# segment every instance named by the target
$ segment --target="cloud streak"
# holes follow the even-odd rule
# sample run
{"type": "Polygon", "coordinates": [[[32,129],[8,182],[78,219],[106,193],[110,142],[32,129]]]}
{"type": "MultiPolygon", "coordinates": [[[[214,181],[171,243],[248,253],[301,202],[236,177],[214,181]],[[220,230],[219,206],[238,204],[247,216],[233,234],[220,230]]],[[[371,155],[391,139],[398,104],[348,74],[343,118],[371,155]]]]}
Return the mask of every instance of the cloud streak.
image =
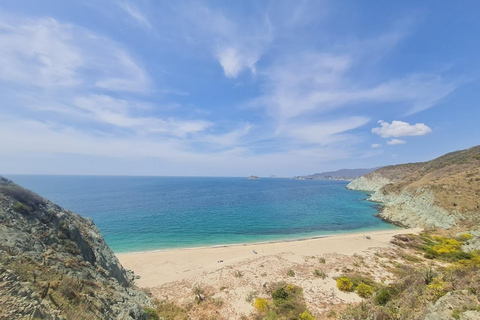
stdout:
{"type": "Polygon", "coordinates": [[[149,20],[146,15],[142,12],[132,3],[125,1],[119,1],[121,2],[117,2],[118,6],[133,19],[139,24],[143,26],[148,28],[152,28],[152,26],[149,20]]]}

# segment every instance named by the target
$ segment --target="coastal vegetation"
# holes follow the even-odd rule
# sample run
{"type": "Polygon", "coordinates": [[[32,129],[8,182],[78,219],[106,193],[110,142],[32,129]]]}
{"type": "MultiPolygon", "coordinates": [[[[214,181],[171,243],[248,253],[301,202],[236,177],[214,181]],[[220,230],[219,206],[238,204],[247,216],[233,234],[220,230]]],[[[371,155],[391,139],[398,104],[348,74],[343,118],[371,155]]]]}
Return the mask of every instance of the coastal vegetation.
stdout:
{"type": "MultiPolygon", "coordinates": [[[[406,250],[412,250],[415,255],[423,256],[422,263],[417,266],[412,266],[408,264],[396,264],[394,271],[397,275],[397,280],[387,285],[383,286],[361,304],[349,307],[345,312],[341,314],[340,319],[463,319],[463,315],[479,316],[480,307],[480,263],[478,251],[466,252],[462,249],[462,244],[472,238],[463,234],[449,238],[445,236],[436,235],[434,230],[417,235],[397,236],[393,242],[406,250]],[[444,307],[447,305],[452,308],[444,307]]],[[[465,319],[474,319],[466,317],[465,319]]]]}
{"type": "Polygon", "coordinates": [[[307,309],[304,299],[302,288],[298,286],[284,282],[278,282],[270,285],[267,291],[268,297],[264,298],[260,297],[255,299],[254,306],[257,312],[253,317],[253,319],[297,319],[308,320],[315,319],[307,309]]]}

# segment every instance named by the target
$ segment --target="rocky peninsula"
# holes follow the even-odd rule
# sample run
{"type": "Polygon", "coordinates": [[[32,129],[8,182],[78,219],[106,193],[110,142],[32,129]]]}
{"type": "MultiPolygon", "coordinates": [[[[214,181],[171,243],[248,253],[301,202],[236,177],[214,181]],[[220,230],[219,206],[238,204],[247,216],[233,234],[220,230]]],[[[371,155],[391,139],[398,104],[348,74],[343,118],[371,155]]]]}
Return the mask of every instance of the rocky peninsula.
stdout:
{"type": "Polygon", "coordinates": [[[397,165],[384,167],[353,181],[347,185],[347,189],[368,191],[372,192],[370,200],[383,204],[379,216],[383,219],[402,226],[409,227],[441,228],[443,229],[472,227],[480,225],[480,145],[469,149],[453,152],[427,162],[397,165]]]}
{"type": "Polygon", "coordinates": [[[133,286],[134,274],[124,269],[112,251],[107,245],[92,221],[69,211],[17,185],[8,179],[0,177],[0,319],[148,319],[145,309],[153,304],[145,292],[137,289],[133,286]]]}

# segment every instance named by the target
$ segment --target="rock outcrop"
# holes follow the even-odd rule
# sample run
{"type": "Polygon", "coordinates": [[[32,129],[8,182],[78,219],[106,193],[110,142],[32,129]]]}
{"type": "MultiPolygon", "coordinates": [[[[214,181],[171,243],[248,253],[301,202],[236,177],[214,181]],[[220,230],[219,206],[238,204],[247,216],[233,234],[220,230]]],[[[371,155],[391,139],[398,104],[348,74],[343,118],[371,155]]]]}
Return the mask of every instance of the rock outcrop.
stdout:
{"type": "Polygon", "coordinates": [[[438,227],[446,229],[456,226],[480,226],[480,145],[470,149],[454,152],[424,163],[414,163],[384,167],[351,182],[347,187],[348,189],[369,191],[374,192],[369,200],[382,203],[383,205],[379,216],[386,220],[399,225],[409,227],[438,227]]]}
{"type": "Polygon", "coordinates": [[[125,271],[102,237],[92,221],[62,208],[47,200],[15,184],[10,180],[0,177],[0,319],[21,319],[28,318],[51,319],[147,319],[143,307],[151,306],[151,300],[144,292],[133,287],[133,273],[125,271]]]}

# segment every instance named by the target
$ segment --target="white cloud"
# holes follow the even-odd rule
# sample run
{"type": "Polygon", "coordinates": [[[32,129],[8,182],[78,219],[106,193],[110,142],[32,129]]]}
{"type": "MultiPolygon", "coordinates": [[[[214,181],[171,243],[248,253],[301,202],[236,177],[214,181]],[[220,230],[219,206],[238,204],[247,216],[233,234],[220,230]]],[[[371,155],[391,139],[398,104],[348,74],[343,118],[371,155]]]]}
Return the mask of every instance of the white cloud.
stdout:
{"type": "Polygon", "coordinates": [[[201,50],[207,50],[218,62],[222,68],[226,77],[233,78],[237,77],[246,70],[250,70],[254,74],[256,70],[256,65],[272,41],[272,33],[271,26],[265,13],[254,10],[247,16],[238,17],[233,18],[217,8],[210,7],[204,4],[197,2],[191,2],[187,5],[181,3],[177,5],[174,15],[176,14],[174,23],[182,23],[177,28],[182,32],[192,45],[198,45],[201,50]]]}
{"type": "Polygon", "coordinates": [[[151,28],[152,26],[149,20],[146,15],[142,12],[132,3],[125,1],[119,1],[121,2],[117,2],[118,6],[132,18],[140,24],[148,28],[151,28]]]}
{"type": "Polygon", "coordinates": [[[357,60],[348,54],[336,55],[325,53],[309,53],[278,61],[271,69],[261,73],[266,81],[266,94],[250,102],[252,106],[266,107],[272,116],[281,119],[287,119],[303,115],[329,112],[347,105],[357,105],[369,103],[374,106],[386,103],[399,104],[407,109],[408,114],[415,113],[435,105],[455,88],[454,84],[445,83],[441,78],[431,75],[413,75],[372,85],[363,85],[350,78],[350,70],[357,60]]]}
{"type": "Polygon", "coordinates": [[[60,89],[65,88],[90,88],[92,83],[101,88],[116,91],[143,92],[147,91],[149,86],[149,79],[146,73],[123,48],[110,40],[73,25],[60,23],[53,19],[37,19],[23,20],[18,18],[9,20],[0,14],[0,70],[0,80],[5,82],[42,88],[60,89]]]}
{"type": "Polygon", "coordinates": [[[386,144],[390,145],[394,145],[405,144],[406,142],[406,141],[398,139],[392,139],[386,142],[388,143],[386,144]]]}
{"type": "Polygon", "coordinates": [[[247,67],[251,70],[252,74],[256,72],[255,65],[258,59],[258,55],[253,52],[248,52],[242,53],[238,50],[232,47],[228,47],[218,51],[218,56],[219,62],[223,69],[226,77],[235,78],[247,67]]]}
{"type": "Polygon", "coordinates": [[[300,143],[307,143],[319,145],[325,145],[344,140],[349,137],[341,134],[345,132],[362,126],[368,123],[369,119],[365,117],[352,117],[348,118],[345,118],[321,122],[312,122],[306,123],[302,122],[298,123],[291,122],[279,126],[277,133],[288,138],[294,138],[300,143]]]}
{"type": "Polygon", "coordinates": [[[379,148],[383,145],[382,144],[374,143],[376,144],[372,144],[371,147],[371,148],[375,148],[373,149],[378,148],[379,148]]]}
{"type": "MultiPolygon", "coordinates": [[[[4,21],[0,25],[0,70],[0,79],[4,81],[26,84],[42,87],[69,87],[79,85],[82,81],[78,74],[78,70],[84,63],[84,58],[80,50],[70,45],[71,40],[72,26],[59,24],[54,19],[43,19],[32,22],[15,24],[4,21]]],[[[4,20],[2,15],[0,20],[4,20]]]]}
{"type": "Polygon", "coordinates": [[[380,123],[381,127],[373,128],[371,132],[379,135],[384,138],[394,137],[415,136],[419,136],[427,134],[433,131],[427,126],[423,123],[418,123],[414,125],[411,125],[408,123],[400,121],[393,121],[390,123],[381,120],[377,122],[380,123]]]}
{"type": "Polygon", "coordinates": [[[89,114],[92,120],[109,124],[119,127],[134,129],[136,133],[152,133],[183,137],[190,134],[201,132],[212,126],[212,123],[202,120],[182,120],[170,118],[165,120],[157,117],[151,117],[135,116],[134,113],[145,108],[143,104],[126,100],[116,99],[106,95],[89,95],[75,98],[73,105],[89,114]]]}

